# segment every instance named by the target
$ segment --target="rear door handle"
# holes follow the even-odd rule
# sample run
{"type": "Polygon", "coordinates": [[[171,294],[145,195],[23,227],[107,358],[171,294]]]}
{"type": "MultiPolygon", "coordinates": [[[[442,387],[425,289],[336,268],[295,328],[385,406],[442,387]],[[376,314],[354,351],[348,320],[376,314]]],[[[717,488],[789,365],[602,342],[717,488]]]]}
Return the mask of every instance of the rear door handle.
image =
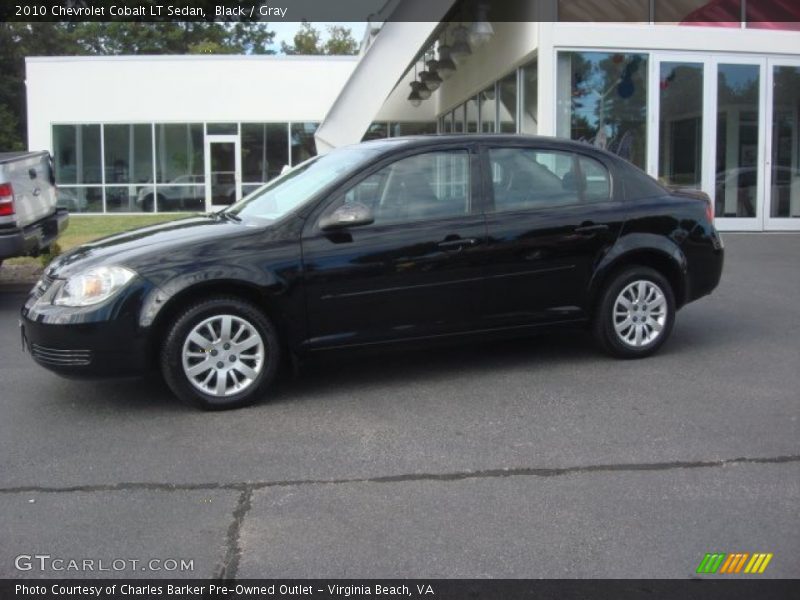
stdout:
{"type": "Polygon", "coordinates": [[[586,224],[575,228],[575,233],[583,235],[588,235],[605,231],[609,230],[609,226],[605,224],[586,224]]]}
{"type": "Polygon", "coordinates": [[[443,249],[460,249],[466,246],[475,246],[479,241],[475,238],[458,238],[456,239],[447,239],[443,241],[438,243],[438,246],[443,249]]]}

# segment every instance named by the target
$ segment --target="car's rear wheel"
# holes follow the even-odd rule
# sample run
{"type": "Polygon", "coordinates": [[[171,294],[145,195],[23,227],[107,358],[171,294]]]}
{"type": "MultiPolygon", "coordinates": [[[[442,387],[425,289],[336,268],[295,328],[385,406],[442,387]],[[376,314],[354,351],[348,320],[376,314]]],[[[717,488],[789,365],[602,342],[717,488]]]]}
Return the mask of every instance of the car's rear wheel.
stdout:
{"type": "Polygon", "coordinates": [[[177,318],[166,336],[161,353],[161,370],[168,385],[181,400],[204,409],[215,410],[234,408],[251,404],[262,398],[275,377],[279,359],[279,343],[274,327],[266,316],[254,305],[234,297],[213,297],[190,306],[177,318]]]}
{"type": "Polygon", "coordinates": [[[648,267],[636,266],[624,269],[615,275],[604,288],[594,320],[594,334],[601,347],[610,354],[623,358],[639,358],[651,355],[667,340],[673,328],[676,310],[673,290],[666,278],[660,272],[648,267]]]}

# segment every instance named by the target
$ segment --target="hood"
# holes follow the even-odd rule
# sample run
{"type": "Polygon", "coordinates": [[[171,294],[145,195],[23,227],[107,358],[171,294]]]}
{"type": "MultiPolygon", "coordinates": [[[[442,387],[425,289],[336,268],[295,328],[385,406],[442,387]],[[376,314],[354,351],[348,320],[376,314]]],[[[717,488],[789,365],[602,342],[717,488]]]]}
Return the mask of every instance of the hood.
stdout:
{"type": "Polygon", "coordinates": [[[106,237],[80,246],[56,258],[45,271],[49,276],[63,278],[92,267],[107,265],[123,265],[134,269],[143,264],[165,263],[171,259],[190,254],[197,246],[211,244],[223,238],[227,239],[238,234],[253,233],[253,229],[240,222],[235,222],[211,215],[187,218],[140,228],[106,237]]]}

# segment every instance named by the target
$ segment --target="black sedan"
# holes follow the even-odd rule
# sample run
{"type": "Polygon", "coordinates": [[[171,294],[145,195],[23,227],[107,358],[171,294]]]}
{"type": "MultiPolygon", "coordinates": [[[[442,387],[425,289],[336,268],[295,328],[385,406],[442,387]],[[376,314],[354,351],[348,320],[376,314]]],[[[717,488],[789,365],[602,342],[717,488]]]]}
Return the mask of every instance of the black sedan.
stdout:
{"type": "Polygon", "coordinates": [[[266,396],[281,360],[327,350],[474,337],[524,334],[546,326],[588,324],[604,350],[623,359],[649,356],[668,339],[679,307],[713,291],[720,279],[724,253],[709,201],[702,193],[669,191],[629,163],[585,144],[546,138],[494,135],[400,137],[342,148],[303,163],[222,212],[139,229],[84,245],[54,260],[22,308],[22,337],[35,362],[58,373],[71,376],[124,376],[158,368],[177,397],[201,407],[215,409],[241,406],[266,396]]]}

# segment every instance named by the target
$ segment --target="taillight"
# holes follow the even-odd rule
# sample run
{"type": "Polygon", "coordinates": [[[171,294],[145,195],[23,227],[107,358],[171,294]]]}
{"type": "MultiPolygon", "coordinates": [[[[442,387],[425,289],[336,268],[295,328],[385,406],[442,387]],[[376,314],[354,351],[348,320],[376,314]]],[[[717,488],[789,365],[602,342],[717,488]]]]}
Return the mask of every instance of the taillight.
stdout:
{"type": "Polygon", "coordinates": [[[0,216],[9,216],[15,214],[14,203],[14,197],[12,185],[9,183],[0,184],[0,216]]]}
{"type": "Polygon", "coordinates": [[[712,203],[709,198],[706,203],[706,217],[709,223],[713,225],[714,219],[714,208],[712,203]]]}

